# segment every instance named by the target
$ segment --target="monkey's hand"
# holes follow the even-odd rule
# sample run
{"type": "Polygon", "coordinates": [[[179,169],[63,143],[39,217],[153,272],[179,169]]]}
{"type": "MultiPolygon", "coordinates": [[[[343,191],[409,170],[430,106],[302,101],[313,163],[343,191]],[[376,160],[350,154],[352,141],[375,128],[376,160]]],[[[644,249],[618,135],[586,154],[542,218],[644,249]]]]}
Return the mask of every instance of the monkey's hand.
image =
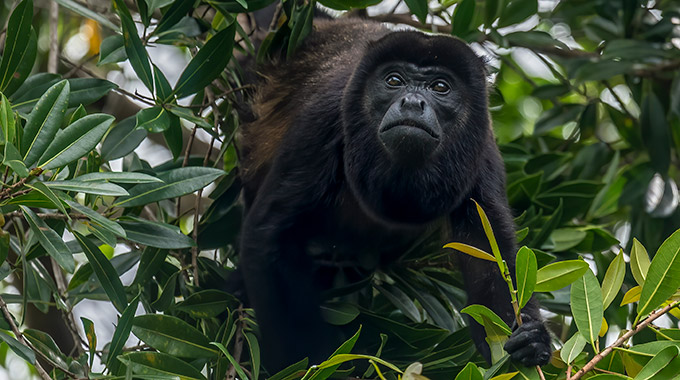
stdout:
{"type": "Polygon", "coordinates": [[[542,321],[536,320],[526,314],[522,314],[523,323],[520,327],[515,327],[513,332],[509,339],[503,347],[510,355],[512,360],[520,363],[525,366],[544,365],[548,363],[552,354],[551,340],[548,332],[542,321]]]}

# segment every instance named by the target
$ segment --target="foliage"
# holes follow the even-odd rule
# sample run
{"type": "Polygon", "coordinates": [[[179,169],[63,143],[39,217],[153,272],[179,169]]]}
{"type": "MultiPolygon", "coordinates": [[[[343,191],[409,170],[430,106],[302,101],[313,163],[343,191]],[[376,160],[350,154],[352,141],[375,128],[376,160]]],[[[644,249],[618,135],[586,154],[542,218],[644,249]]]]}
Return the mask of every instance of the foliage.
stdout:
{"type": "MultiPolygon", "coordinates": [[[[0,195],[0,278],[4,283],[0,301],[0,363],[8,364],[8,350],[28,363],[35,376],[46,378],[150,378],[222,379],[226,377],[282,379],[344,377],[430,379],[538,379],[541,373],[510,362],[499,347],[512,329],[486,308],[466,305],[454,256],[465,254],[492,261],[499,255],[450,241],[446,248],[424,246],[407,253],[389,269],[357,283],[339,277],[323,308],[326,320],[356,333],[324,364],[302,361],[275,375],[261,368],[255,315],[224,289],[238,263],[237,237],[241,216],[235,137],[239,122],[236,108],[249,94],[241,75],[247,62],[292,54],[311,30],[317,1],[282,1],[273,33],[249,29],[244,13],[276,7],[276,0],[118,0],[88,3],[60,0],[57,19],[31,0],[0,3],[0,41],[4,37],[0,62],[0,168],[2,172],[0,195]],[[484,324],[498,361],[490,367],[474,352],[461,311],[484,324]],[[117,312],[113,336],[103,334],[96,314],[76,319],[74,309],[86,299],[110,303],[117,312]],[[174,76],[154,53],[161,46],[180,51],[188,59],[174,76]],[[88,56],[72,58],[62,48],[74,36],[88,41],[88,56]],[[108,80],[127,67],[140,85],[130,92],[108,80]],[[171,160],[157,164],[144,155],[143,141],[161,145],[171,160]],[[123,111],[112,104],[123,99],[136,101],[123,111]],[[56,70],[47,70],[46,60],[61,58],[56,70]],[[57,21],[56,34],[48,30],[57,21]]],[[[492,117],[507,169],[507,191],[516,219],[519,250],[515,285],[508,280],[517,312],[533,294],[548,312],[557,352],[541,374],[550,379],[578,378],[584,374],[595,379],[668,379],[680,376],[680,311],[676,308],[680,281],[680,216],[677,185],[680,160],[680,7],[673,1],[566,0],[549,4],[535,0],[407,0],[398,7],[375,0],[317,0],[322,6],[361,14],[361,9],[379,4],[368,13],[374,19],[458,36],[489,58],[492,117]]],[[[507,263],[497,261],[501,269],[510,275],[507,263]]]]}

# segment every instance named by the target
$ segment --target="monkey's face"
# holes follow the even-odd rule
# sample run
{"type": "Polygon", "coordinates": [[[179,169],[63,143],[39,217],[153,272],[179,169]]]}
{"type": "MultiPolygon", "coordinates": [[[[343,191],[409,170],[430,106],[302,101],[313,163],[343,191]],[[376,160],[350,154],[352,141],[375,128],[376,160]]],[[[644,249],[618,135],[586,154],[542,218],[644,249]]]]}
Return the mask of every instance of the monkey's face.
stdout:
{"type": "Polygon", "coordinates": [[[436,152],[441,145],[447,128],[453,128],[452,122],[459,110],[461,99],[455,76],[446,67],[422,66],[405,62],[395,62],[381,65],[370,78],[366,90],[367,106],[375,123],[380,141],[392,160],[402,165],[417,166],[424,164],[432,154],[436,152]]]}

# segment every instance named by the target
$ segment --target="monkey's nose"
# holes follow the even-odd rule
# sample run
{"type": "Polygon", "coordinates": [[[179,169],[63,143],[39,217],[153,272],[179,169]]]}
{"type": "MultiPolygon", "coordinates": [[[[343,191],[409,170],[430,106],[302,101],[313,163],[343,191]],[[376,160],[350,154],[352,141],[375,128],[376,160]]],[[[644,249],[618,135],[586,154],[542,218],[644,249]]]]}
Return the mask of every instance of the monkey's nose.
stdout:
{"type": "Polygon", "coordinates": [[[417,94],[411,93],[407,93],[401,100],[400,106],[402,110],[408,110],[420,112],[422,113],[424,111],[426,103],[424,98],[417,94]]]}

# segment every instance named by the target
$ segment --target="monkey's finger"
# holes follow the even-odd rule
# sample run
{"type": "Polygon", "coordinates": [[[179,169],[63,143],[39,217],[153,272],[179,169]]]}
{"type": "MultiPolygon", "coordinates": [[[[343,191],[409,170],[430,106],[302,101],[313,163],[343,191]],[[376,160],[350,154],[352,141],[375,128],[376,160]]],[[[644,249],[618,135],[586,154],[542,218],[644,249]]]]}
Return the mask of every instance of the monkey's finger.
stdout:
{"type": "Polygon", "coordinates": [[[516,351],[510,353],[511,359],[520,363],[525,366],[544,365],[548,363],[550,359],[550,351],[548,347],[541,343],[532,343],[516,351]]]}

